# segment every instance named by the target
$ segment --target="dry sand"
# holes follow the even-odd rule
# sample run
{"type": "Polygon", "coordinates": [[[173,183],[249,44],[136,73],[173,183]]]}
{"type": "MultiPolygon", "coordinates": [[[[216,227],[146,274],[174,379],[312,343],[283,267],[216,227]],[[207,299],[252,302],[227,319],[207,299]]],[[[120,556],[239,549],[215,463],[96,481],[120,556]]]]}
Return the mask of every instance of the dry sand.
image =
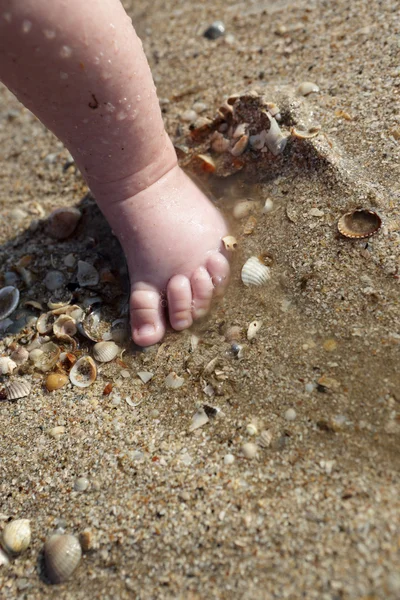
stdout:
{"type": "MultiPolygon", "coordinates": [[[[272,100],[288,96],[293,117],[322,126],[322,136],[293,152],[271,174],[255,171],[253,181],[225,180],[223,185],[209,182],[220,206],[233,197],[272,198],[274,212],[258,216],[254,232],[244,237],[242,221],[233,228],[241,246],[234,260],[231,289],[209,319],[189,333],[168,333],[163,343],[142,353],[129,346],[121,360],[103,366],[93,387],[81,391],[69,386],[48,394],[42,373],[26,374],[34,389],[28,398],[0,404],[0,528],[11,518],[30,518],[33,539],[28,551],[0,570],[0,599],[193,599],[398,599],[400,595],[399,548],[400,319],[399,314],[400,3],[390,1],[303,1],[147,2],[125,3],[139,32],[152,67],[169,132],[175,139],[188,131],[181,115],[199,101],[207,105],[204,115],[212,116],[226,95],[261,85],[272,100]],[[70,582],[51,587],[42,572],[42,542],[57,528],[79,536],[84,530],[91,546],[70,582]],[[336,222],[342,213],[358,206],[378,210],[385,222],[381,231],[369,240],[349,241],[337,235],[336,222]],[[249,256],[263,252],[273,255],[272,279],[262,291],[243,287],[239,268],[249,256]],[[221,410],[196,432],[188,433],[193,414],[203,403],[221,410]],[[225,338],[226,329],[235,325],[242,327],[243,358],[236,358],[225,338]],[[227,35],[213,42],[202,37],[203,30],[217,18],[225,22],[227,35]],[[318,84],[321,93],[294,101],[297,84],[308,79],[318,84]],[[186,380],[176,391],[165,386],[165,378],[172,370],[186,380]],[[251,343],[246,340],[246,329],[252,320],[262,320],[262,327],[251,343]],[[243,443],[256,443],[257,453],[252,459],[243,456],[243,443]],[[75,480],[82,475],[89,481],[86,491],[74,491],[75,480]],[[136,375],[141,370],[155,373],[146,385],[136,375]],[[65,433],[56,440],[47,431],[63,425],[65,433]],[[115,385],[112,395],[102,395],[107,381],[115,385]],[[233,465],[223,462],[226,455],[234,455],[233,465]]],[[[73,281],[77,269],[64,267],[68,253],[124,276],[124,269],[107,226],[98,213],[74,167],[62,171],[68,156],[61,144],[2,87],[0,91],[1,273],[23,263],[34,277],[30,287],[18,280],[23,302],[30,298],[45,304],[50,295],[42,281],[49,269],[59,268],[73,281]],[[43,220],[55,207],[81,205],[84,216],[73,238],[57,243],[46,235],[43,220]]],[[[123,285],[103,284],[107,319],[118,317],[123,285]]],[[[3,335],[2,350],[16,339],[30,335],[26,332],[3,335]]]]}

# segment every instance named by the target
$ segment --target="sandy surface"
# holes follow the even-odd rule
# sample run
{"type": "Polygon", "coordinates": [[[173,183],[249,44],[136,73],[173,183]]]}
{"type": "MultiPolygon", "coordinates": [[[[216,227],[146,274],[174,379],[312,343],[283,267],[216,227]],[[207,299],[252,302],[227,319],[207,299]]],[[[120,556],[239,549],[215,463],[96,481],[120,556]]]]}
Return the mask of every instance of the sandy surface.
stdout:
{"type": "MultiPolygon", "coordinates": [[[[400,2],[353,1],[163,2],[140,2],[127,6],[148,53],[169,132],[175,138],[187,135],[189,125],[181,116],[197,102],[203,102],[210,118],[227,95],[258,87],[274,101],[286,102],[292,120],[321,126],[323,134],[311,142],[291,146],[270,172],[257,166],[246,180],[204,181],[228,215],[232,198],[254,198],[261,205],[270,197],[275,210],[265,215],[257,211],[254,232],[244,236],[244,221],[231,226],[240,244],[234,260],[231,289],[206,322],[183,334],[168,333],[163,343],[142,353],[128,345],[121,359],[101,366],[95,384],[83,391],[69,385],[49,394],[43,385],[46,375],[25,366],[20,375],[32,384],[32,394],[15,402],[0,402],[0,528],[11,518],[30,518],[33,542],[25,553],[0,569],[1,599],[161,598],[202,600],[211,598],[348,600],[400,598],[399,549],[400,319],[399,315],[400,173],[400,2]],[[84,533],[90,546],[70,582],[51,587],[42,572],[42,543],[57,528],[76,535],[84,533]],[[385,223],[376,237],[350,242],[337,235],[336,222],[341,214],[358,206],[380,211],[385,223]],[[239,272],[247,257],[265,252],[273,256],[271,281],[262,289],[244,288],[239,272]],[[220,410],[200,428],[189,433],[192,416],[203,404],[220,410]],[[201,33],[216,18],[226,23],[226,36],[210,42],[201,33]],[[225,334],[232,325],[241,327],[241,358],[236,357],[225,334]],[[312,80],[321,91],[306,98],[295,96],[298,83],[312,80]],[[166,388],[165,377],[172,371],[185,380],[179,389],[166,388]],[[263,323],[253,341],[246,340],[247,326],[255,319],[263,323]],[[243,456],[243,443],[255,443],[256,457],[243,456]],[[78,476],[88,479],[86,491],[75,491],[78,476]],[[150,371],[153,378],[144,385],[136,373],[150,371]],[[56,425],[65,427],[58,440],[48,433],[56,425]],[[234,464],[225,464],[225,455],[234,455],[234,464]],[[110,381],[112,394],[102,394],[110,381]]],[[[112,237],[73,166],[64,169],[69,154],[3,87],[0,91],[1,274],[19,269],[20,308],[11,319],[37,317],[39,312],[23,303],[33,299],[45,306],[51,295],[42,282],[48,270],[61,269],[67,282],[75,282],[76,266],[65,267],[66,255],[95,264],[106,280],[94,290],[75,290],[78,305],[92,294],[103,297],[102,320],[107,326],[123,312],[125,270],[112,237]],[[83,217],[73,237],[59,243],[47,236],[44,220],[55,207],[80,205],[83,217]]],[[[16,325],[0,342],[3,355],[14,340],[29,344],[34,329],[16,325]]],[[[90,353],[91,343],[81,338],[77,354],[90,353]]]]}

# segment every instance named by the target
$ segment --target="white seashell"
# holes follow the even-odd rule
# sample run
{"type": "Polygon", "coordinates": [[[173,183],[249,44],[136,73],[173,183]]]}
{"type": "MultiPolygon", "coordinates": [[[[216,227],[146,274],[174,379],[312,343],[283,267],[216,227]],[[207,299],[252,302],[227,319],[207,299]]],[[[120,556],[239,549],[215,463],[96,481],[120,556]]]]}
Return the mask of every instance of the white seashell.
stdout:
{"type": "Polygon", "coordinates": [[[0,321],[12,314],[17,307],[19,302],[20,296],[19,290],[12,286],[6,286],[0,290],[0,321]]]}
{"type": "Polygon", "coordinates": [[[47,431],[48,435],[49,435],[55,439],[57,440],[60,439],[65,432],[65,427],[63,426],[56,426],[48,430],[47,431]]]}
{"type": "Polygon", "coordinates": [[[209,418],[203,408],[201,408],[193,415],[191,424],[189,428],[189,432],[192,432],[206,424],[209,420],[209,418]]]}
{"type": "Polygon", "coordinates": [[[77,278],[78,282],[81,287],[94,286],[98,284],[99,280],[99,274],[97,270],[94,266],[89,263],[85,261],[78,261],[78,269],[77,278]]]}
{"type": "Polygon", "coordinates": [[[30,521],[26,519],[19,519],[7,523],[3,531],[2,538],[2,545],[7,552],[11,554],[17,554],[21,553],[28,548],[31,540],[31,536],[30,521]]]}
{"type": "Polygon", "coordinates": [[[211,149],[218,153],[222,153],[229,149],[230,143],[230,141],[221,133],[217,131],[216,130],[210,138],[211,142],[211,149]]]}
{"type": "Polygon", "coordinates": [[[0,568],[9,564],[9,559],[5,551],[0,547],[0,568]]]}
{"type": "Polygon", "coordinates": [[[97,369],[95,364],[92,358],[88,356],[84,356],[75,363],[70,372],[69,375],[71,383],[77,387],[82,388],[88,387],[93,384],[96,379],[97,375],[97,369]]]}
{"type": "Polygon", "coordinates": [[[297,415],[296,411],[292,408],[290,408],[285,411],[284,416],[285,420],[289,421],[293,421],[296,420],[297,415]]]}
{"type": "Polygon", "coordinates": [[[58,360],[60,355],[60,347],[53,342],[48,342],[43,344],[38,348],[30,352],[30,359],[34,364],[35,368],[36,368],[43,372],[47,372],[54,367],[58,360]]]}
{"type": "Polygon", "coordinates": [[[256,336],[262,325],[262,321],[259,321],[255,320],[249,324],[247,332],[247,338],[249,341],[253,340],[256,336]]]}
{"type": "Polygon", "coordinates": [[[62,335],[72,336],[76,334],[77,329],[75,321],[72,317],[64,314],[59,316],[53,324],[53,331],[56,336],[64,336],[62,335]]]}
{"type": "Polygon", "coordinates": [[[20,346],[17,348],[11,353],[10,357],[17,365],[21,365],[25,363],[29,358],[29,353],[24,347],[20,346]]]}
{"type": "Polygon", "coordinates": [[[64,534],[55,534],[48,539],[44,545],[44,555],[46,574],[52,583],[61,583],[69,579],[78,566],[82,555],[82,550],[78,539],[72,535],[64,534]]]}
{"type": "Polygon", "coordinates": [[[264,205],[262,212],[265,214],[271,213],[274,207],[273,201],[269,198],[267,198],[264,205]]]}
{"type": "Polygon", "coordinates": [[[257,434],[258,432],[257,426],[253,423],[249,423],[246,427],[246,433],[251,436],[253,436],[257,434]]]}
{"type": "Polygon", "coordinates": [[[65,282],[65,278],[62,272],[57,270],[52,270],[47,273],[44,282],[45,287],[50,291],[54,291],[62,287],[65,282]]]}
{"type": "Polygon", "coordinates": [[[70,236],[74,231],[82,215],[78,209],[71,207],[64,207],[53,211],[48,218],[47,229],[48,234],[56,239],[62,240],[70,236]]]}
{"type": "Polygon", "coordinates": [[[272,102],[266,104],[266,107],[270,115],[278,120],[280,120],[281,116],[279,107],[276,104],[272,102]]]}
{"type": "Polygon", "coordinates": [[[234,251],[237,249],[238,243],[235,237],[230,235],[223,237],[222,240],[224,246],[227,251],[234,251]]]}
{"type": "Polygon", "coordinates": [[[272,440],[273,437],[270,431],[271,430],[263,430],[260,434],[260,436],[258,441],[260,446],[264,447],[265,448],[270,447],[272,440]]]}
{"type": "Polygon", "coordinates": [[[179,377],[175,372],[171,372],[166,378],[165,380],[165,384],[167,388],[176,389],[180,387],[184,384],[184,380],[185,381],[183,377],[179,377]]]}
{"type": "Polygon", "coordinates": [[[318,93],[319,91],[319,86],[314,83],[309,81],[305,81],[301,83],[300,83],[297,89],[298,94],[303,96],[307,96],[312,93],[318,93]]]}
{"type": "Polygon", "coordinates": [[[258,286],[264,285],[271,277],[270,272],[270,268],[265,265],[260,261],[258,257],[254,256],[246,261],[242,268],[241,275],[242,282],[247,286],[251,285],[258,286]]]}
{"type": "Polygon", "coordinates": [[[4,375],[12,373],[17,366],[17,365],[11,358],[6,356],[2,356],[1,358],[0,356],[0,374],[4,375]]]}
{"type": "Polygon", "coordinates": [[[235,461],[235,456],[229,453],[224,456],[224,464],[227,465],[232,465],[235,461]]]}
{"type": "Polygon", "coordinates": [[[242,137],[242,136],[246,134],[246,132],[248,125],[247,123],[242,123],[238,125],[233,133],[233,139],[237,139],[242,137]]]}
{"type": "Polygon", "coordinates": [[[30,383],[24,380],[14,380],[4,385],[4,392],[6,399],[11,400],[16,400],[28,396],[31,390],[31,386],[30,383]]]}
{"type": "Polygon", "coordinates": [[[83,318],[84,314],[83,310],[80,306],[76,305],[70,305],[72,306],[68,306],[64,311],[64,315],[65,314],[69,316],[75,320],[75,322],[79,321],[83,318]]]}
{"type": "Polygon", "coordinates": [[[249,135],[245,134],[237,141],[231,149],[230,151],[233,156],[237,157],[244,153],[248,145],[249,139],[249,135]]]}
{"type": "Polygon", "coordinates": [[[277,122],[273,117],[269,117],[270,122],[271,126],[265,137],[265,143],[268,148],[273,155],[276,156],[282,153],[287,143],[287,138],[283,135],[279,126],[277,122]]]}
{"type": "Polygon", "coordinates": [[[242,445],[242,452],[245,458],[251,459],[256,457],[258,452],[258,448],[257,445],[251,442],[247,442],[242,445]]]}
{"type": "Polygon", "coordinates": [[[47,303],[48,308],[52,311],[61,310],[59,309],[65,308],[69,305],[72,299],[72,294],[68,293],[64,294],[64,297],[61,299],[55,298],[51,298],[47,303]]]}
{"type": "Polygon", "coordinates": [[[102,341],[97,343],[93,347],[93,355],[96,360],[100,362],[109,362],[113,360],[117,356],[120,351],[119,346],[112,341],[102,341]]]}
{"type": "Polygon", "coordinates": [[[56,318],[53,313],[49,312],[41,314],[37,320],[36,325],[36,327],[38,332],[42,335],[46,334],[51,332],[53,328],[53,324],[56,318]]]}
{"type": "Polygon", "coordinates": [[[235,204],[233,208],[232,214],[235,219],[239,220],[247,216],[255,209],[256,205],[255,201],[248,200],[240,201],[235,204]]]}
{"type": "Polygon", "coordinates": [[[267,131],[263,129],[260,133],[250,136],[249,141],[250,145],[256,150],[260,150],[264,147],[266,139],[267,131]]]}
{"type": "Polygon", "coordinates": [[[145,384],[153,378],[154,374],[153,372],[141,371],[142,372],[138,372],[137,375],[141,380],[145,384]]]}

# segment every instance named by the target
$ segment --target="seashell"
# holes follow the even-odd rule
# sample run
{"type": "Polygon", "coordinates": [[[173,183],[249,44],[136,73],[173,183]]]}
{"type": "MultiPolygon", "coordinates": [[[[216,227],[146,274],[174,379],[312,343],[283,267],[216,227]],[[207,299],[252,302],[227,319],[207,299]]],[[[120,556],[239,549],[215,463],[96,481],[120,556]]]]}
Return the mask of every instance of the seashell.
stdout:
{"type": "Polygon", "coordinates": [[[215,21],[204,31],[203,36],[208,39],[210,40],[214,40],[224,35],[225,31],[225,26],[222,21],[215,21]]]}
{"type": "Polygon", "coordinates": [[[279,126],[277,122],[273,117],[269,117],[270,123],[270,128],[267,132],[265,136],[265,143],[268,148],[273,155],[277,156],[282,153],[287,143],[287,138],[283,135],[279,126]]]}
{"type": "Polygon", "coordinates": [[[189,432],[192,432],[206,424],[209,420],[209,418],[203,408],[198,409],[192,418],[191,424],[189,427],[189,432]]]}
{"type": "Polygon", "coordinates": [[[232,155],[236,157],[239,156],[244,153],[248,145],[249,139],[249,135],[245,134],[237,141],[231,149],[230,151],[232,155]]]}
{"type": "Polygon", "coordinates": [[[249,137],[249,142],[252,148],[256,150],[261,150],[265,145],[266,138],[267,132],[266,130],[262,130],[260,133],[253,135],[249,137]]]}
{"type": "Polygon", "coordinates": [[[77,328],[80,333],[88,339],[94,342],[102,341],[101,333],[99,330],[101,319],[101,312],[99,308],[89,313],[84,320],[77,323],[77,328]]]}
{"type": "Polygon", "coordinates": [[[62,287],[65,282],[65,278],[62,272],[57,270],[50,270],[46,275],[44,282],[45,287],[50,291],[54,291],[62,287]]]}
{"type": "Polygon", "coordinates": [[[281,116],[279,107],[276,104],[272,102],[266,104],[266,107],[270,115],[278,120],[280,120],[281,116]]]}
{"type": "Polygon", "coordinates": [[[144,384],[145,384],[153,378],[154,374],[153,372],[143,371],[141,371],[137,373],[137,375],[141,380],[144,384]]]}
{"type": "Polygon", "coordinates": [[[251,285],[258,286],[264,285],[270,278],[270,268],[263,264],[258,257],[254,256],[249,258],[243,266],[241,272],[241,278],[243,283],[247,286],[251,285]]]}
{"type": "Polygon", "coordinates": [[[24,364],[29,358],[29,353],[24,347],[20,346],[19,346],[11,353],[10,357],[18,366],[24,364]]]}
{"type": "Polygon", "coordinates": [[[17,519],[6,524],[2,534],[2,544],[5,550],[10,554],[19,554],[28,548],[31,540],[31,536],[30,521],[27,519],[17,519]]]}
{"type": "Polygon", "coordinates": [[[166,378],[165,380],[165,384],[167,388],[176,389],[180,387],[184,384],[185,381],[183,377],[179,377],[175,372],[171,372],[166,378]]]}
{"type": "Polygon", "coordinates": [[[263,214],[266,214],[271,213],[274,207],[273,201],[269,198],[267,198],[265,202],[264,206],[262,210],[263,214]]]}
{"type": "Polygon", "coordinates": [[[14,380],[9,382],[4,385],[4,390],[2,390],[1,395],[4,395],[7,400],[16,400],[25,397],[29,395],[31,390],[31,384],[25,380],[20,379],[14,380]]]}
{"type": "Polygon", "coordinates": [[[217,131],[215,131],[211,137],[210,139],[211,143],[211,147],[215,152],[220,153],[227,151],[230,145],[230,141],[221,133],[217,131]]]}
{"type": "Polygon", "coordinates": [[[59,316],[53,324],[53,331],[56,336],[73,336],[77,331],[75,320],[71,316],[63,314],[59,316]]]}
{"type": "Polygon", "coordinates": [[[226,236],[222,238],[223,245],[224,243],[225,250],[230,251],[234,251],[237,249],[238,243],[235,237],[230,235],[226,236]]]}
{"type": "Polygon", "coordinates": [[[88,262],[79,260],[78,265],[77,280],[80,286],[81,287],[96,286],[99,281],[99,274],[96,268],[88,262]]]}
{"type": "Polygon", "coordinates": [[[210,173],[214,173],[216,170],[216,165],[212,157],[204,154],[198,154],[192,156],[190,162],[190,167],[194,170],[199,172],[210,173]]]}
{"type": "Polygon", "coordinates": [[[247,332],[247,339],[250,341],[254,339],[261,328],[262,324],[262,321],[259,321],[255,320],[249,324],[247,332]]]}
{"type": "Polygon", "coordinates": [[[63,261],[65,266],[69,267],[70,268],[74,267],[76,263],[76,258],[74,254],[72,253],[69,254],[65,256],[63,261]]]}
{"type": "Polygon", "coordinates": [[[46,372],[50,370],[54,367],[58,360],[60,355],[60,347],[53,342],[48,342],[43,344],[37,349],[30,352],[30,358],[34,364],[35,368],[43,372],[46,372]]]}
{"type": "Polygon", "coordinates": [[[4,550],[0,547],[0,568],[9,564],[9,560],[8,556],[4,550]]]}
{"type": "Polygon", "coordinates": [[[233,325],[228,328],[225,333],[225,339],[227,342],[231,342],[240,340],[242,335],[242,328],[239,326],[233,325]]]}
{"type": "Polygon", "coordinates": [[[20,294],[18,289],[12,286],[6,286],[0,290],[0,321],[12,314],[19,304],[20,294]]]}
{"type": "Polygon", "coordinates": [[[271,445],[273,436],[272,435],[270,430],[263,430],[260,434],[258,441],[259,445],[265,448],[269,447],[271,445]]]}
{"type": "Polygon", "coordinates": [[[65,426],[56,426],[47,430],[47,434],[57,440],[61,438],[65,433],[66,429],[65,430],[65,426]]]}
{"type": "Polygon", "coordinates": [[[258,449],[257,445],[251,442],[247,442],[242,445],[241,449],[243,454],[245,458],[250,459],[257,457],[258,449]]]}
{"type": "Polygon", "coordinates": [[[248,128],[248,123],[240,123],[235,129],[232,136],[234,138],[232,139],[237,139],[242,137],[242,136],[246,134],[247,126],[248,128]]]}
{"type": "MultiPolygon", "coordinates": [[[[80,306],[76,305],[70,305],[72,306],[68,306],[64,311],[63,309],[63,314],[65,314],[69,316],[75,320],[76,322],[81,320],[82,319],[84,315],[84,311],[83,310],[80,306]]],[[[54,312],[53,314],[58,314],[54,312]]]]}
{"type": "Polygon", "coordinates": [[[246,433],[251,436],[257,435],[258,431],[257,427],[255,423],[254,423],[251,422],[246,425],[246,433]]]}
{"type": "Polygon", "coordinates": [[[309,81],[305,81],[301,83],[300,83],[297,89],[298,94],[303,96],[307,96],[312,93],[317,93],[320,91],[318,86],[314,83],[309,81]]]}
{"type": "Polygon", "coordinates": [[[185,110],[180,116],[181,120],[188,123],[196,121],[197,117],[198,117],[197,112],[192,109],[188,109],[190,110],[185,110]]]}
{"type": "Polygon", "coordinates": [[[65,239],[71,235],[75,230],[78,223],[82,216],[82,214],[78,209],[71,207],[64,207],[53,211],[49,216],[46,229],[47,233],[52,237],[59,240],[65,239]]]}
{"type": "Polygon", "coordinates": [[[69,380],[68,376],[62,373],[51,373],[47,376],[46,381],[46,387],[49,392],[60,389],[67,384],[69,380]]]}
{"type": "Polygon", "coordinates": [[[43,311],[43,307],[42,304],[36,301],[32,300],[28,300],[24,302],[24,306],[32,307],[33,308],[40,311],[43,311]]]}
{"type": "Polygon", "coordinates": [[[46,574],[53,584],[61,583],[69,579],[78,566],[80,562],[82,554],[82,550],[78,539],[74,536],[67,534],[55,534],[48,539],[44,545],[44,557],[46,574]]]}
{"type": "Polygon", "coordinates": [[[240,201],[235,204],[233,208],[232,214],[235,219],[239,220],[249,215],[252,210],[256,207],[256,203],[254,201],[248,200],[244,200],[246,201],[240,201]]]}
{"type": "Polygon", "coordinates": [[[359,239],[368,237],[376,233],[382,227],[382,219],[375,211],[359,208],[343,215],[338,222],[338,230],[343,236],[354,239],[359,239]]]}
{"type": "Polygon", "coordinates": [[[70,303],[72,299],[72,294],[68,291],[64,294],[63,294],[61,298],[52,298],[48,301],[47,305],[50,310],[53,311],[59,310],[59,309],[67,307],[70,303]]]}
{"type": "Polygon", "coordinates": [[[293,138],[294,137],[303,140],[307,139],[311,139],[319,135],[321,128],[316,126],[317,127],[312,127],[308,130],[304,130],[294,127],[291,128],[290,132],[293,138]]]}
{"type": "Polygon", "coordinates": [[[2,356],[1,358],[0,356],[0,374],[4,375],[12,373],[17,367],[17,365],[10,357],[6,356],[2,356]]]}
{"type": "Polygon", "coordinates": [[[93,355],[96,360],[100,362],[109,362],[113,360],[117,356],[120,351],[119,346],[112,341],[102,341],[95,344],[93,348],[93,355]]]}
{"type": "Polygon", "coordinates": [[[93,384],[96,379],[97,375],[97,369],[95,364],[92,358],[88,356],[84,356],[75,363],[70,372],[69,376],[71,383],[77,387],[82,388],[88,387],[93,384]]]}

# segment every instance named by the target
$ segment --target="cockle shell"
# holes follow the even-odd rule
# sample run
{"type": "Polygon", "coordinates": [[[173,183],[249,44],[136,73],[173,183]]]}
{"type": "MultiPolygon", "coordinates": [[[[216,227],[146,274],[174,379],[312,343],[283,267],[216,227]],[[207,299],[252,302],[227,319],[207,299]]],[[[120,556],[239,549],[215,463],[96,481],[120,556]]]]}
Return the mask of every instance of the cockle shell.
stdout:
{"type": "Polygon", "coordinates": [[[72,535],[66,534],[55,534],[48,539],[44,545],[44,557],[46,574],[53,584],[61,583],[69,579],[78,566],[82,555],[82,550],[78,539],[72,535]]]}
{"type": "Polygon", "coordinates": [[[2,356],[1,358],[0,356],[0,374],[4,375],[12,373],[17,367],[17,365],[10,357],[6,356],[2,356]]]}
{"type": "Polygon", "coordinates": [[[356,239],[360,239],[368,237],[376,233],[382,225],[382,218],[374,211],[360,208],[343,215],[338,222],[338,229],[341,234],[346,237],[356,239]]]}
{"type": "Polygon", "coordinates": [[[100,362],[109,362],[113,360],[118,354],[120,349],[116,343],[112,341],[102,341],[95,344],[93,348],[93,355],[95,359],[100,362]]]}
{"type": "Polygon", "coordinates": [[[89,263],[85,261],[78,261],[78,265],[77,280],[80,286],[81,287],[96,286],[99,281],[99,274],[97,270],[94,266],[89,263]]]}
{"type": "Polygon", "coordinates": [[[48,312],[46,313],[41,314],[37,320],[36,325],[37,331],[42,335],[52,332],[53,324],[56,318],[52,312],[48,312]]]}
{"type": "Polygon", "coordinates": [[[64,207],[53,211],[48,218],[47,228],[47,233],[54,238],[61,240],[70,236],[74,231],[82,215],[78,209],[71,207],[64,207]]]}
{"type": "Polygon", "coordinates": [[[20,296],[19,290],[12,286],[6,286],[0,290],[0,321],[12,314],[17,307],[19,302],[20,296]]]}
{"type": "Polygon", "coordinates": [[[64,314],[59,316],[53,324],[53,331],[56,336],[65,336],[63,335],[71,336],[75,335],[77,329],[75,321],[72,317],[64,314]]]}
{"type": "Polygon", "coordinates": [[[21,380],[17,379],[5,384],[3,390],[1,390],[0,395],[5,397],[8,400],[16,400],[28,396],[31,390],[31,386],[29,382],[25,380],[21,380]]]}
{"type": "Polygon", "coordinates": [[[11,554],[17,554],[21,553],[28,548],[31,540],[31,536],[30,521],[27,519],[17,519],[6,524],[2,534],[2,545],[7,552],[11,554]]]}
{"type": "Polygon", "coordinates": [[[93,384],[96,379],[97,375],[97,369],[95,364],[92,358],[88,356],[84,356],[75,363],[70,372],[69,375],[71,383],[77,387],[82,388],[88,387],[93,384]]]}
{"type": "Polygon", "coordinates": [[[246,261],[242,268],[241,275],[242,282],[247,286],[253,285],[258,286],[264,285],[271,277],[270,272],[270,268],[263,264],[258,257],[254,256],[246,261]]]}

